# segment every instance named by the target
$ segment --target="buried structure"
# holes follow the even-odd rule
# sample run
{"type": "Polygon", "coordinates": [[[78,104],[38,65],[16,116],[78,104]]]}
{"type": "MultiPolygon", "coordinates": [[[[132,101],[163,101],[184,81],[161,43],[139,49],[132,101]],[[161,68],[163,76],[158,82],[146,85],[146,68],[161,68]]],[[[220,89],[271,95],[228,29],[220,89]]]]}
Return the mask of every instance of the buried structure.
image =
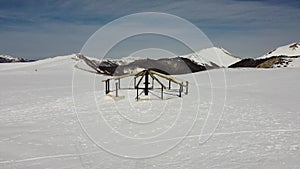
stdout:
{"type": "Polygon", "coordinates": [[[114,97],[119,98],[119,90],[136,90],[136,95],[135,100],[147,100],[148,96],[152,95],[160,99],[166,99],[165,95],[176,97],[182,97],[184,93],[186,96],[188,93],[188,81],[180,80],[172,76],[168,75],[149,69],[144,70],[133,74],[128,74],[105,79],[103,81],[105,84],[105,94],[110,95],[114,97]],[[121,87],[121,79],[128,77],[133,77],[134,82],[133,87],[121,87]],[[115,81],[115,85],[114,89],[111,89],[111,81],[115,81]]]}

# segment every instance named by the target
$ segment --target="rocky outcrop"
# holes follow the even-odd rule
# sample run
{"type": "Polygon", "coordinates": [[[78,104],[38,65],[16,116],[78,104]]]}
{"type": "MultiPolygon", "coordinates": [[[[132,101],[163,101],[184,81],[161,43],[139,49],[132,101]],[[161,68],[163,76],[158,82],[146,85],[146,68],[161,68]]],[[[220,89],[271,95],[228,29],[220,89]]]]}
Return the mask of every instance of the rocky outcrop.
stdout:
{"type": "Polygon", "coordinates": [[[248,58],[244,59],[240,61],[229,66],[229,68],[247,67],[255,68],[256,67],[269,59],[270,58],[263,59],[259,59],[248,58]]]}
{"type": "Polygon", "coordinates": [[[176,57],[178,58],[165,58],[156,60],[154,59],[147,59],[137,60],[128,64],[124,65],[120,65],[118,66],[113,74],[116,75],[121,75],[125,74],[129,72],[134,72],[134,70],[143,69],[148,69],[157,71],[166,74],[174,75],[177,74],[183,74],[207,70],[206,66],[196,64],[196,63],[186,58],[182,58],[176,57]]]}
{"type": "Polygon", "coordinates": [[[28,60],[23,58],[17,57],[13,57],[9,55],[0,55],[0,63],[7,63],[22,62],[30,62],[35,60],[28,60]]]}
{"type": "Polygon", "coordinates": [[[268,68],[285,67],[289,67],[289,64],[293,62],[294,59],[296,59],[300,58],[300,56],[274,56],[272,57],[260,59],[259,58],[257,59],[249,58],[241,60],[241,61],[229,66],[229,68],[230,68],[249,67],[250,68],[268,68]]]}

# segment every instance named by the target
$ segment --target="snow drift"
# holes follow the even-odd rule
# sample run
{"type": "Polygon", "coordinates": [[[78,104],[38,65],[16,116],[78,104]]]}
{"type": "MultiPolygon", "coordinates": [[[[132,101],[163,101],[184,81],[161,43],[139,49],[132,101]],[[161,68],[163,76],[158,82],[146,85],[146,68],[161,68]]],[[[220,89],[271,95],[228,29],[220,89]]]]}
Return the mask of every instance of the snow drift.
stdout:
{"type": "MultiPolygon", "coordinates": [[[[151,100],[146,102],[134,102],[131,92],[119,93],[125,96],[123,100],[115,101],[110,97],[104,94],[104,87],[101,80],[107,78],[102,75],[96,75],[74,68],[74,64],[78,62],[71,56],[63,56],[34,62],[21,64],[17,63],[0,65],[0,107],[0,169],[19,168],[126,168],[130,169],[151,168],[233,168],[272,168],[276,169],[289,168],[298,168],[300,156],[299,152],[300,146],[299,134],[300,130],[299,101],[299,77],[300,69],[219,69],[191,74],[176,76],[190,81],[190,92],[186,97],[164,101],[151,100]],[[181,141],[173,149],[152,158],[136,159],[131,159],[126,156],[116,156],[97,145],[92,138],[104,139],[103,145],[111,149],[129,153],[133,152],[144,153],[160,150],[161,146],[167,146],[176,141],[181,141]],[[165,132],[171,127],[174,121],[177,126],[176,130],[165,137],[146,142],[140,138],[141,145],[149,147],[148,151],[140,152],[141,147],[123,140],[121,134],[135,138],[149,136],[165,132]],[[215,117],[218,112],[210,107],[219,104],[223,97],[217,94],[225,89],[227,94],[222,117],[219,122],[215,117]],[[124,117],[142,120],[147,120],[159,117],[157,121],[149,126],[129,123],[124,117]],[[181,134],[182,130],[192,124],[191,120],[195,120],[195,124],[187,136],[181,134]],[[199,144],[199,137],[207,137],[211,131],[215,131],[207,142],[199,144]],[[218,77],[210,78],[215,75],[226,73],[226,86],[218,77]],[[83,130],[82,124],[94,133],[90,136],[83,130]],[[195,118],[191,116],[194,112],[193,107],[197,107],[199,115],[195,118]],[[107,124],[111,125],[113,130],[104,130],[107,124]],[[101,118],[105,118],[107,123],[97,123],[101,118]],[[177,118],[177,112],[182,110],[181,118],[177,118]],[[216,130],[208,130],[214,128],[214,124],[218,124],[216,130]],[[207,127],[200,136],[203,126],[207,127]],[[79,121],[78,116],[85,122],[79,121]],[[194,99],[200,96],[200,100],[194,99]]],[[[126,83],[131,83],[129,79],[126,83]]]]}

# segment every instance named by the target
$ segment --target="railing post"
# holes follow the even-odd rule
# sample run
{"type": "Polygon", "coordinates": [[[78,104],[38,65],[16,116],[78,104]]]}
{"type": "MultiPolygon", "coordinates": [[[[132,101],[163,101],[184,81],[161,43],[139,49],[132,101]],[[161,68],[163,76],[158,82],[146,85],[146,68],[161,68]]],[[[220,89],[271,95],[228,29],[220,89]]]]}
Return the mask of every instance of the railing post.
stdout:
{"type": "Polygon", "coordinates": [[[108,78],[105,82],[105,94],[108,94],[109,92],[109,80],[108,78]]]}
{"type": "Polygon", "coordinates": [[[116,97],[118,97],[118,91],[119,83],[117,82],[115,82],[116,88],[116,97]]]}
{"type": "Polygon", "coordinates": [[[161,85],[161,98],[163,101],[163,85],[161,85]]]}
{"type": "Polygon", "coordinates": [[[183,83],[180,84],[179,93],[179,97],[183,96],[182,95],[183,87],[183,83]]]}
{"type": "Polygon", "coordinates": [[[138,87],[136,87],[137,94],[136,92],[137,95],[136,96],[137,102],[139,98],[138,87]]]}
{"type": "Polygon", "coordinates": [[[185,92],[186,96],[188,93],[188,89],[189,83],[190,82],[186,81],[186,94],[185,92]]]}
{"type": "Polygon", "coordinates": [[[152,76],[152,87],[154,90],[154,78],[152,76]]]}
{"type": "Polygon", "coordinates": [[[146,70],[145,75],[145,91],[144,92],[146,96],[148,95],[149,87],[149,74],[148,70],[146,70]]]}
{"type": "Polygon", "coordinates": [[[138,77],[134,77],[134,88],[136,88],[136,78],[138,77]]]}
{"type": "Polygon", "coordinates": [[[108,85],[107,90],[107,95],[110,91],[110,81],[109,83],[110,80],[108,78],[107,83],[107,87],[108,85]]]}

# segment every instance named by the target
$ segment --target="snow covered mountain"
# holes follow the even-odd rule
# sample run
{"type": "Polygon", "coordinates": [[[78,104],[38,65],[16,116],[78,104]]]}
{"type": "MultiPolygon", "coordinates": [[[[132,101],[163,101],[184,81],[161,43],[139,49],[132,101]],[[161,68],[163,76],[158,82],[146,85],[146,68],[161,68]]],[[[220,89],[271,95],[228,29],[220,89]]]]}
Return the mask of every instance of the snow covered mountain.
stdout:
{"type": "Polygon", "coordinates": [[[300,43],[298,42],[294,42],[296,43],[292,43],[287,45],[282,46],[272,50],[266,54],[258,58],[261,59],[268,58],[274,56],[284,56],[293,57],[300,56],[300,43]]]}
{"type": "Polygon", "coordinates": [[[124,57],[119,59],[108,59],[111,61],[119,65],[125,65],[129,64],[138,60],[142,60],[146,58],[137,57],[127,56],[128,57],[124,57]]]}
{"type": "Polygon", "coordinates": [[[268,59],[268,61],[263,64],[259,65],[259,67],[272,67],[276,68],[283,67],[300,67],[300,44],[299,42],[295,42],[293,43],[279,47],[275,49],[260,57],[258,58],[261,59],[268,59]]]}
{"type": "Polygon", "coordinates": [[[209,48],[201,50],[195,53],[182,56],[179,57],[187,58],[199,64],[200,65],[206,64],[212,66],[216,65],[219,67],[227,67],[241,60],[241,59],[233,55],[225,49],[216,47],[211,47],[213,48],[209,48]]]}
{"type": "Polygon", "coordinates": [[[246,67],[267,68],[271,68],[290,67],[294,68],[296,67],[300,67],[300,44],[299,42],[295,42],[288,45],[285,45],[272,50],[266,54],[260,57],[256,58],[247,58],[229,66],[231,68],[242,67],[246,67]]]}
{"type": "Polygon", "coordinates": [[[0,63],[4,63],[17,62],[25,62],[30,61],[23,58],[10,56],[11,55],[0,55],[0,63]]]}
{"type": "MultiPolygon", "coordinates": [[[[179,56],[181,58],[186,58],[198,64],[199,65],[213,67],[228,67],[228,66],[241,60],[241,59],[235,56],[226,50],[222,48],[214,47],[209,48],[203,49],[197,52],[185,55],[179,56]]],[[[136,61],[146,59],[144,58],[127,56],[129,57],[125,57],[118,59],[108,59],[119,65],[125,65],[136,61]]],[[[175,58],[176,56],[172,57],[175,58]]]]}
{"type": "Polygon", "coordinates": [[[159,70],[166,74],[183,74],[217,68],[226,67],[241,60],[230,53],[224,49],[215,47],[204,49],[194,53],[181,56],[176,56],[169,58],[165,58],[155,59],[147,58],[133,57],[129,56],[118,59],[103,59],[101,60],[81,55],[77,58],[84,60],[84,62],[98,72],[110,75],[119,75],[136,72],[142,69],[152,69],[159,70]]]}

